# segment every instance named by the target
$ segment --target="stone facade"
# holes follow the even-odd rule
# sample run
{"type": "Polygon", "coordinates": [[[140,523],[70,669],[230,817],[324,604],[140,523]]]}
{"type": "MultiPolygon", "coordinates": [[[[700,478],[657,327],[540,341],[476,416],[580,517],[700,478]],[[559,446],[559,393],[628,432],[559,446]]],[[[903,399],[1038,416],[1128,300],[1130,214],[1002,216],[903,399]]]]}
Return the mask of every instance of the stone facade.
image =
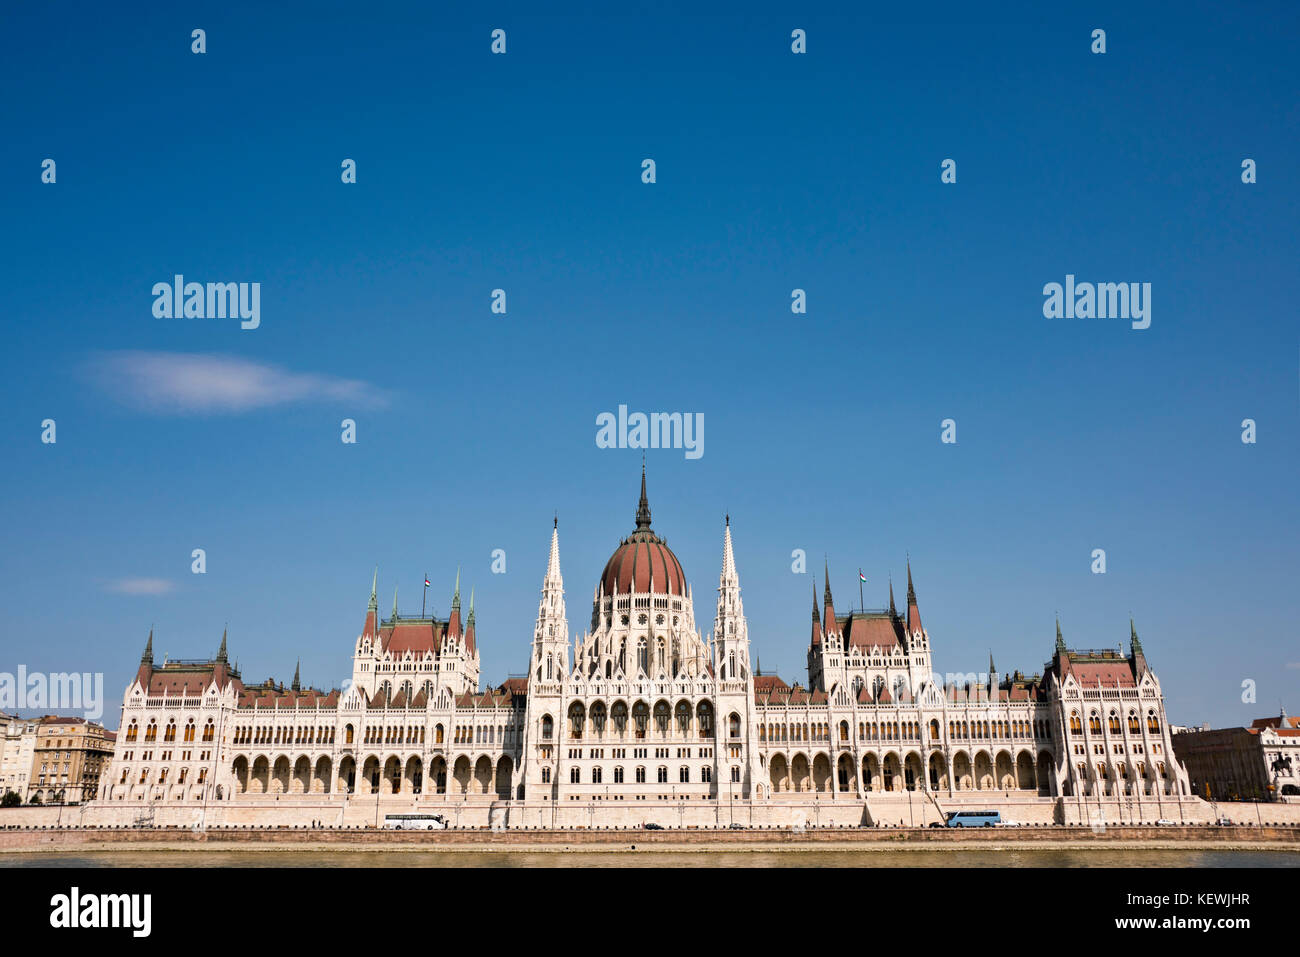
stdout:
{"type": "Polygon", "coordinates": [[[1176,753],[1187,769],[1193,793],[1212,801],[1265,800],[1300,803],[1300,718],[1289,717],[1283,709],[1279,716],[1255,720],[1250,727],[1208,730],[1182,729],[1172,737],[1176,753]]]}
{"type": "Polygon", "coordinates": [[[974,673],[945,679],[933,672],[929,634],[922,625],[909,562],[906,612],[896,608],[891,584],[888,608],[836,613],[827,570],[822,605],[813,604],[806,688],[753,666],[729,519],[724,523],[721,566],[711,632],[697,628],[692,590],[676,557],[653,529],[643,474],[635,529],[617,548],[593,590],[590,624],[580,635],[570,635],[555,523],[526,675],[481,692],[473,604],[462,623],[458,578],[449,618],[413,617],[378,617],[376,573],[348,687],[327,692],[267,682],[246,685],[228,660],[225,635],[215,660],[153,663],[151,634],[136,678],[126,691],[113,766],[99,789],[104,807],[196,808],[235,820],[254,810],[267,819],[380,823],[381,813],[444,808],[486,826],[538,827],[561,821],[613,826],[663,817],[668,824],[723,826],[733,821],[770,825],[827,818],[843,824],[936,819],[944,804],[1016,804],[1027,819],[1054,819],[1196,817],[1185,772],[1173,755],[1160,687],[1131,628],[1131,652],[1069,650],[1057,625],[1056,649],[1041,675],[974,673]]]}

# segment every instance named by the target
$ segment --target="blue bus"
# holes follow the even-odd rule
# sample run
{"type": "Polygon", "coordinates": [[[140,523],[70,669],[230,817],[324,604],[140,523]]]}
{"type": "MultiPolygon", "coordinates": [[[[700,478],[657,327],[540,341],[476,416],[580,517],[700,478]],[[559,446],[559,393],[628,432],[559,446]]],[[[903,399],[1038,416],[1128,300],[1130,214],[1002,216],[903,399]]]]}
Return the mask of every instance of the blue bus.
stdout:
{"type": "Polygon", "coordinates": [[[1000,813],[996,811],[958,811],[947,814],[946,827],[989,827],[999,825],[1001,821],[1000,813]]]}

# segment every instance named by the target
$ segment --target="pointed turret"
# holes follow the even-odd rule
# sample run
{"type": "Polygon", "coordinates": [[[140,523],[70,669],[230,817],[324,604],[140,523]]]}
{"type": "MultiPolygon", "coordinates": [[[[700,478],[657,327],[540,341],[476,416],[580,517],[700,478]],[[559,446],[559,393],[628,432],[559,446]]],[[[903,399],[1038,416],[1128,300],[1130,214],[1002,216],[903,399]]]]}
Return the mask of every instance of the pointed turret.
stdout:
{"type": "Polygon", "coordinates": [[[896,618],[897,614],[894,595],[892,587],[892,574],[889,581],[889,609],[891,618],[896,618]]]}
{"type": "Polygon", "coordinates": [[[824,606],[823,619],[825,632],[829,634],[837,628],[837,621],[834,610],[831,589],[829,583],[829,579],[828,562],[824,562],[824,569],[825,582],[824,593],[824,606]]]}
{"type": "Polygon", "coordinates": [[[915,592],[913,584],[909,557],[907,563],[907,576],[908,580],[907,599],[908,604],[907,615],[907,630],[909,634],[916,634],[922,630],[922,626],[915,592]]]}
{"type": "Polygon", "coordinates": [[[227,630],[223,628],[223,633],[216,659],[217,663],[227,663],[228,659],[227,644],[227,630]]]}
{"type": "Polygon", "coordinates": [[[450,637],[458,639],[462,636],[460,593],[459,589],[460,583],[460,569],[458,565],[453,596],[448,622],[447,633],[450,637]]]}
{"type": "Polygon", "coordinates": [[[474,590],[472,587],[465,636],[465,640],[467,652],[471,655],[474,655],[476,640],[475,619],[474,590]]]}
{"type": "Polygon", "coordinates": [[[295,671],[291,686],[291,690],[298,693],[301,689],[300,674],[300,659],[298,659],[295,667],[295,671]]]}
{"type": "Polygon", "coordinates": [[[398,615],[398,589],[395,585],[392,614],[392,621],[396,622],[398,615]]]}
{"type": "Polygon", "coordinates": [[[722,567],[720,577],[720,586],[738,585],[738,576],[734,556],[728,514],[725,518],[723,552],[722,567]]]}
{"type": "Polygon", "coordinates": [[[153,630],[151,626],[145,648],[142,654],[140,663],[137,673],[137,680],[143,689],[148,690],[154,665],[152,641],[153,637],[153,630]]]}
{"type": "Polygon", "coordinates": [[[817,601],[815,581],[812,587],[812,628],[810,644],[814,646],[821,644],[822,636],[822,632],[817,601]]]}
{"type": "Polygon", "coordinates": [[[1131,617],[1130,622],[1130,654],[1135,672],[1139,675],[1147,670],[1147,666],[1143,649],[1139,638],[1136,632],[1135,626],[1131,617]]]}
{"type": "Polygon", "coordinates": [[[1058,615],[1056,622],[1056,638],[1055,649],[1057,653],[1066,653],[1066,647],[1063,638],[1058,615]]]}
{"type": "Polygon", "coordinates": [[[361,635],[373,638],[379,634],[379,623],[377,599],[377,565],[372,580],[372,587],[367,607],[367,612],[361,635]]]}

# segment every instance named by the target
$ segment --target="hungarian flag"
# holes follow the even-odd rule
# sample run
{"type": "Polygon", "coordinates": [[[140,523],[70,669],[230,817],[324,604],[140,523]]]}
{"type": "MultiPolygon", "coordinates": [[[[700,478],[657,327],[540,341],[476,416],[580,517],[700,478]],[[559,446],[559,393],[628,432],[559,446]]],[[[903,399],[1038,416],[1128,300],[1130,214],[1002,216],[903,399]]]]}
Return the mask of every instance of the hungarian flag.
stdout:
{"type": "Polygon", "coordinates": [[[867,583],[867,578],[862,572],[859,568],[859,579],[861,583],[867,583]]]}
{"type": "Polygon", "coordinates": [[[431,583],[427,576],[424,582],[425,588],[430,587],[431,583]]]}

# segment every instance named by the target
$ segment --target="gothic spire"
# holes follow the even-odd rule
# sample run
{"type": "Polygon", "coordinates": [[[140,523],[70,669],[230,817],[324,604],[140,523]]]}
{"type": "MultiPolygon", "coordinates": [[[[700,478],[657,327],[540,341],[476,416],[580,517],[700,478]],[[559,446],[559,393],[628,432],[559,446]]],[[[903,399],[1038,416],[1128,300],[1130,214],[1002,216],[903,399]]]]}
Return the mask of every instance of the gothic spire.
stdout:
{"type": "Polygon", "coordinates": [[[1058,616],[1056,620],[1056,643],[1055,648],[1058,653],[1062,653],[1066,651],[1066,647],[1063,638],[1058,616]]]}
{"type": "Polygon", "coordinates": [[[455,583],[454,593],[452,603],[452,608],[458,612],[460,608],[460,567],[458,566],[455,583]]]}
{"type": "Polygon", "coordinates": [[[648,501],[646,487],[646,468],[644,458],[643,463],[640,497],[638,508],[636,515],[636,525],[637,529],[649,529],[651,525],[651,513],[648,501]]]}
{"type": "Polygon", "coordinates": [[[392,616],[393,621],[395,622],[398,616],[398,590],[395,585],[394,594],[392,616]]]}
{"type": "Polygon", "coordinates": [[[298,692],[301,690],[300,675],[300,659],[296,662],[295,671],[291,687],[294,692],[298,692]]]}
{"type": "Polygon", "coordinates": [[[889,608],[891,617],[897,617],[894,595],[892,587],[892,574],[889,580],[889,608]]]}
{"type": "Polygon", "coordinates": [[[919,612],[919,608],[913,584],[909,556],[907,562],[907,576],[908,580],[907,599],[908,604],[907,613],[907,632],[914,634],[922,631],[922,627],[919,612]]]}
{"type": "Polygon", "coordinates": [[[226,629],[223,629],[223,633],[219,649],[217,655],[216,661],[222,663],[227,662],[227,633],[226,629]]]}
{"type": "Polygon", "coordinates": [[[141,663],[146,663],[152,666],[153,662],[153,647],[152,649],[153,629],[151,625],[145,649],[142,655],[141,663]]]}
{"type": "Polygon", "coordinates": [[[724,528],[724,546],[721,577],[721,585],[738,583],[738,577],[735,562],[728,514],[724,528]]]}
{"type": "Polygon", "coordinates": [[[1142,645],[1136,632],[1134,623],[1132,618],[1130,618],[1131,638],[1131,653],[1134,657],[1144,655],[1142,645]]]}

